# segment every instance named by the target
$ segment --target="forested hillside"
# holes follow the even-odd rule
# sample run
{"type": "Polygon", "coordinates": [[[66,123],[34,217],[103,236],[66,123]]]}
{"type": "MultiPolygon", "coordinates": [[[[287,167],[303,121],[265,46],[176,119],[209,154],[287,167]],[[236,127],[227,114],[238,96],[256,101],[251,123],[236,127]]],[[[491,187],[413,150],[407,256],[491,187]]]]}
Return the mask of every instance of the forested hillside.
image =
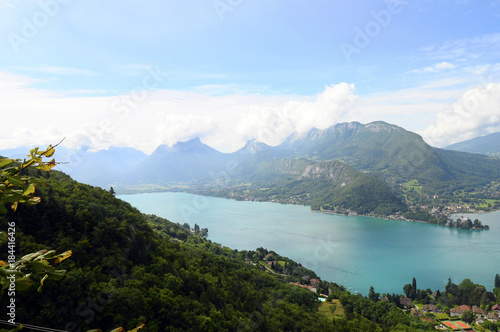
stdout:
{"type": "MultiPolygon", "coordinates": [[[[190,235],[178,225],[170,224],[176,231],[175,236],[164,240],[151,229],[146,217],[126,203],[115,198],[106,190],[77,183],[61,173],[45,173],[47,188],[39,186],[42,202],[35,206],[24,206],[0,219],[2,228],[6,228],[7,221],[16,221],[20,255],[42,249],[73,250],[73,256],[60,265],[70,271],[68,277],[59,282],[47,282],[40,295],[35,288],[15,295],[18,304],[16,321],[74,331],[95,328],[106,330],[118,326],[133,328],[143,321],[151,331],[176,330],[231,330],[253,324],[253,313],[263,312],[258,322],[263,330],[274,331],[287,326],[299,328],[311,327],[316,330],[328,329],[328,323],[318,317],[316,296],[311,292],[293,287],[236,259],[231,250],[226,254],[216,245],[190,235]]],[[[2,305],[6,305],[6,298],[2,298],[2,305]]]]}
{"type": "MultiPolygon", "coordinates": [[[[68,276],[59,282],[47,280],[40,294],[35,287],[16,293],[16,322],[72,331],[83,331],[93,328],[108,330],[118,326],[130,329],[145,323],[148,331],[350,331],[382,330],[401,323],[407,327],[425,326],[391,304],[384,305],[382,311],[398,318],[391,321],[371,320],[359,314],[329,318],[318,310],[320,304],[315,293],[287,282],[303,282],[299,275],[284,277],[267,272],[261,267],[243,263],[245,259],[255,257],[256,252],[238,252],[193,235],[183,227],[158,217],[144,215],[106,190],[78,183],[61,173],[35,171],[44,181],[45,185],[38,185],[37,192],[41,197],[41,203],[32,206],[22,205],[16,211],[0,217],[0,228],[6,228],[8,222],[15,222],[19,256],[42,249],[71,250],[74,254],[59,265],[68,271],[68,276]]],[[[337,297],[346,291],[340,286],[321,281],[321,290],[337,297]]],[[[7,306],[8,297],[1,296],[0,305],[7,306]]],[[[0,253],[0,259],[6,259],[6,249],[0,253]]],[[[314,272],[300,268],[306,273],[315,276],[314,272]]],[[[297,270],[300,265],[288,261],[297,270]]],[[[37,276],[33,276],[33,283],[37,282],[37,276]]]]}
{"type": "Polygon", "coordinates": [[[362,214],[374,213],[380,215],[387,215],[399,211],[403,211],[407,208],[393,193],[385,182],[377,178],[360,172],[348,165],[339,161],[316,162],[301,158],[295,159],[279,159],[259,162],[256,168],[253,164],[243,166],[243,185],[228,185],[224,187],[200,191],[200,193],[244,200],[261,200],[310,205],[313,210],[335,211],[339,213],[347,213],[351,211],[362,214]]]}

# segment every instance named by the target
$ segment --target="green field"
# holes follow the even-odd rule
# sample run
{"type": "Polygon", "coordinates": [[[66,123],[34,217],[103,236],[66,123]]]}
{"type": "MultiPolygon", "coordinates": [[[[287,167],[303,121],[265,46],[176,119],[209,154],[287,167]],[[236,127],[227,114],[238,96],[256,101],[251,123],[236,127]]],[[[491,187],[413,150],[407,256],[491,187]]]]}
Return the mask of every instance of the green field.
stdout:
{"type": "Polygon", "coordinates": [[[322,313],[328,318],[343,317],[345,316],[344,310],[339,300],[338,300],[333,299],[331,303],[326,301],[321,303],[319,310],[322,313]]]}

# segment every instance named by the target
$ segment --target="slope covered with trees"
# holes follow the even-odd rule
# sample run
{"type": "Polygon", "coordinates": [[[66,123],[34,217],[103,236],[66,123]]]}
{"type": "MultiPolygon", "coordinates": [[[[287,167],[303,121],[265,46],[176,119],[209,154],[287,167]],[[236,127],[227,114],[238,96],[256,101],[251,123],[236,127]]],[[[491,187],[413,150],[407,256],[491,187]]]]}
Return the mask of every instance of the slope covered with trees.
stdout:
{"type": "Polygon", "coordinates": [[[242,184],[230,185],[197,191],[199,193],[245,200],[261,200],[310,205],[313,210],[320,211],[335,211],[339,213],[346,213],[353,211],[363,215],[373,213],[381,215],[385,215],[406,209],[405,205],[393,193],[385,182],[372,176],[359,172],[351,166],[339,161],[316,162],[301,158],[295,159],[283,159],[264,161],[258,163],[257,167],[250,165],[243,166],[242,184]]]}
{"type": "MultiPolygon", "coordinates": [[[[16,294],[17,310],[16,321],[72,331],[97,327],[106,330],[120,325],[130,329],[146,322],[150,331],[177,330],[232,330],[257,324],[259,330],[301,329],[328,330],[330,323],[318,316],[316,295],[309,291],[292,287],[280,280],[243,262],[232,250],[223,250],[217,245],[192,235],[178,225],[162,220],[174,232],[161,237],[153,230],[146,217],[127,203],[117,199],[108,191],[75,182],[61,172],[42,173],[47,187],[39,186],[40,204],[33,206],[20,206],[18,210],[0,217],[0,226],[4,227],[13,220],[17,226],[17,238],[20,255],[43,248],[55,248],[59,251],[72,249],[74,255],[60,265],[68,271],[68,277],[57,283],[47,283],[40,295],[35,288],[16,294]]],[[[2,297],[0,305],[7,305],[8,298],[2,297]]],[[[2,251],[0,259],[4,258],[6,251],[2,251]]]]}

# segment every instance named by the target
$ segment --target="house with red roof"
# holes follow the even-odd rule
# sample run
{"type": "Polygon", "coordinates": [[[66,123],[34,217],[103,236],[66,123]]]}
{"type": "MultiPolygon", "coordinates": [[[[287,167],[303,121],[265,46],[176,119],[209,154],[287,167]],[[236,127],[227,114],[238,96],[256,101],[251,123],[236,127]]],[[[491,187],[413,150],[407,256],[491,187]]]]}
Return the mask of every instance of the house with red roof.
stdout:
{"type": "Polygon", "coordinates": [[[466,311],[470,311],[472,310],[471,307],[470,307],[466,305],[461,305],[456,308],[452,308],[450,311],[450,316],[454,317],[455,316],[459,316],[463,315],[466,311]]]}
{"type": "Polygon", "coordinates": [[[320,284],[320,280],[318,279],[310,279],[310,283],[311,283],[317,286],[320,284]]]}

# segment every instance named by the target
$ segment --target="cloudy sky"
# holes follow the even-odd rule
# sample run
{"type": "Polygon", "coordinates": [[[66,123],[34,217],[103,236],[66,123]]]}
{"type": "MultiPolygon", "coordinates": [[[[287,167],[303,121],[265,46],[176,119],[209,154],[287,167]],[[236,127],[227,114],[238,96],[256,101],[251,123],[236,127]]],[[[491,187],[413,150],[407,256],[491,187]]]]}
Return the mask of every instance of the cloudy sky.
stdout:
{"type": "Polygon", "coordinates": [[[322,129],[339,122],[383,120],[419,133],[431,145],[442,146],[500,130],[500,0],[215,0],[84,0],[0,0],[0,149],[56,143],[66,136],[64,144],[73,147],[91,144],[96,150],[114,146],[129,146],[151,153],[159,144],[169,144],[199,136],[203,142],[225,152],[234,151],[253,138],[275,146],[293,132],[304,133],[314,127],[322,129]]]}

